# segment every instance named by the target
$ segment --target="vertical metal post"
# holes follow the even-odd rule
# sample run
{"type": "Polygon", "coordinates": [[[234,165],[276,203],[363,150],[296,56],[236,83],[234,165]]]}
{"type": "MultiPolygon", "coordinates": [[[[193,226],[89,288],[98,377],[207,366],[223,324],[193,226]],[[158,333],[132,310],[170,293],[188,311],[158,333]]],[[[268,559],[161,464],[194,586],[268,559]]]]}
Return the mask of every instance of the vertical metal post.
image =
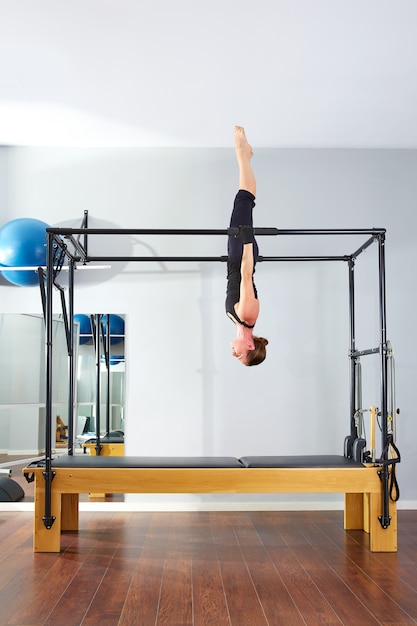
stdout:
{"type": "MultiPolygon", "coordinates": [[[[381,379],[381,445],[382,449],[381,460],[387,460],[389,455],[388,444],[388,422],[387,399],[387,343],[386,320],[386,293],[385,270],[385,235],[381,233],[378,237],[379,269],[379,305],[380,327],[380,357],[381,379]]],[[[382,514],[379,518],[381,524],[384,528],[388,527],[390,523],[389,508],[389,476],[390,472],[388,464],[383,464],[380,475],[383,493],[382,496],[382,514]]]]}
{"type": "MultiPolygon", "coordinates": [[[[83,240],[83,244],[86,254],[87,256],[88,254],[88,235],[86,234],[84,234],[83,240]]],[[[88,210],[85,210],[84,213],[83,224],[83,228],[88,228],[88,210]]]]}
{"type": "Polygon", "coordinates": [[[37,271],[39,283],[41,297],[42,307],[43,317],[46,324],[46,303],[45,282],[45,276],[44,271],[42,267],[39,267],[37,271]]]}
{"type": "Polygon", "coordinates": [[[379,245],[379,301],[380,323],[380,346],[381,368],[381,414],[382,436],[382,450],[384,450],[387,444],[388,433],[387,410],[387,343],[386,320],[386,298],[385,275],[385,239],[384,235],[380,235],[378,239],[379,245]]]}
{"type": "Polygon", "coordinates": [[[101,409],[100,405],[101,395],[101,384],[100,351],[101,327],[101,314],[95,314],[95,338],[96,360],[96,446],[95,444],[96,455],[99,456],[101,451],[100,437],[101,423],[100,425],[101,409]]]}
{"type": "Polygon", "coordinates": [[[45,481],[45,509],[43,519],[44,524],[47,529],[51,528],[55,519],[51,512],[51,502],[52,498],[51,490],[54,473],[52,471],[52,430],[53,426],[52,413],[52,383],[53,361],[52,341],[53,329],[53,301],[52,297],[53,281],[53,273],[54,251],[53,236],[47,232],[47,265],[46,288],[45,325],[46,375],[45,422],[45,470],[43,473],[45,481]]]}
{"type": "Polygon", "coordinates": [[[68,455],[72,456],[74,452],[74,406],[75,384],[75,372],[74,349],[74,261],[71,259],[69,263],[68,289],[69,327],[69,337],[68,366],[69,370],[68,393],[68,455]]]}
{"type": "Polygon", "coordinates": [[[110,372],[110,314],[107,314],[106,337],[106,342],[105,340],[106,347],[105,352],[105,359],[107,371],[107,378],[106,401],[106,433],[108,437],[110,430],[110,383],[111,379],[110,372]]]}
{"type": "Polygon", "coordinates": [[[354,355],[356,350],[355,323],[355,296],[354,273],[354,261],[351,257],[348,262],[349,280],[349,311],[350,333],[350,407],[351,429],[351,436],[356,438],[358,435],[355,418],[356,406],[356,375],[357,371],[356,367],[357,359],[354,355]]]}

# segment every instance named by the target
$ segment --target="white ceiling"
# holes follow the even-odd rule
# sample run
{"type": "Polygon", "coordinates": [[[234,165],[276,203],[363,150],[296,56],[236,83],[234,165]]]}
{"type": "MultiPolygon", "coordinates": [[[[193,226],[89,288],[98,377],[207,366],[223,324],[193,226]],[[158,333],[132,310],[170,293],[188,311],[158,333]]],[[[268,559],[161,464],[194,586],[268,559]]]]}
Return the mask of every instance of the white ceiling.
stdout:
{"type": "Polygon", "coordinates": [[[232,146],[232,125],[245,125],[253,145],[276,147],[350,147],[417,148],[417,0],[0,0],[0,145],[181,146],[232,146]]]}

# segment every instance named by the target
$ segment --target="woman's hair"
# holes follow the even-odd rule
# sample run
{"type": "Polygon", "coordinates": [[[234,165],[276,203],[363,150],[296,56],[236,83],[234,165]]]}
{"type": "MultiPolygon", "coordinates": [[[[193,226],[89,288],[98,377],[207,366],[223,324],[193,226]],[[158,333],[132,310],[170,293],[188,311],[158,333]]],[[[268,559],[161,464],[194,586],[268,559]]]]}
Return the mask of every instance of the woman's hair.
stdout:
{"type": "Polygon", "coordinates": [[[255,347],[254,349],[247,352],[247,366],[252,366],[257,365],[263,362],[266,357],[266,347],[268,344],[268,340],[262,337],[253,336],[255,347]]]}

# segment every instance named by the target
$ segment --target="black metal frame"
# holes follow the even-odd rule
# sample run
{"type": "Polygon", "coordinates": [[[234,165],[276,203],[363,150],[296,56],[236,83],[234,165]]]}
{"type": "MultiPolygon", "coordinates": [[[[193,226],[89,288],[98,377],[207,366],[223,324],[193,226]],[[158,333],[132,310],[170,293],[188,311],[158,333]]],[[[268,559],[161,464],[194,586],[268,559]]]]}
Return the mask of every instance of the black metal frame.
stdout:
{"type": "MultiPolygon", "coordinates": [[[[387,352],[385,262],[385,229],[380,228],[364,229],[296,229],[254,228],[255,236],[310,236],[323,235],[328,236],[351,235],[368,236],[363,244],[351,254],[324,256],[260,256],[258,262],[315,261],[347,261],[349,273],[350,356],[351,363],[351,438],[359,437],[355,420],[355,392],[357,373],[356,365],[362,356],[379,353],[381,374],[381,458],[377,460],[381,465],[380,477],[383,496],[382,514],[379,518],[384,529],[390,525],[389,506],[389,489],[390,465],[400,460],[390,458],[390,443],[388,425],[387,396],[387,352]],[[380,341],[378,347],[358,351],[355,341],[355,300],[354,267],[356,258],[374,242],[378,243],[378,262],[380,341]]],[[[46,415],[45,500],[45,513],[43,520],[46,528],[51,528],[55,519],[51,513],[51,487],[54,475],[52,464],[52,321],[53,314],[52,293],[55,286],[63,293],[56,280],[64,257],[69,261],[68,300],[69,316],[65,311],[65,299],[61,294],[61,301],[64,311],[64,319],[68,319],[66,326],[69,360],[69,400],[68,407],[69,423],[68,454],[73,455],[74,355],[74,270],[77,263],[121,261],[134,262],[227,262],[227,256],[97,256],[88,254],[88,240],[91,235],[119,235],[134,236],[138,235],[197,236],[201,235],[218,236],[237,235],[238,228],[204,230],[196,229],[110,229],[88,228],[88,213],[85,212],[81,228],[47,228],[47,262],[46,271],[40,279],[46,330],[46,415]]]]}

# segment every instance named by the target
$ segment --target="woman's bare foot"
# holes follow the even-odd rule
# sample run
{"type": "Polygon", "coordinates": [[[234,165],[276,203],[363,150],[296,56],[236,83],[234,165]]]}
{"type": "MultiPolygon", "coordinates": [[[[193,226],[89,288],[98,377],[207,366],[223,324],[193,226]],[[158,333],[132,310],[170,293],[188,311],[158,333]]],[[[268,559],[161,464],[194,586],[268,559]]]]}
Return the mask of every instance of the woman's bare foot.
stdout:
{"type": "Polygon", "coordinates": [[[253,154],[252,148],[247,140],[244,128],[239,126],[235,126],[234,131],[236,153],[239,169],[239,189],[246,190],[256,196],[256,180],[251,165],[251,158],[253,154]]]}
{"type": "Polygon", "coordinates": [[[234,129],[235,146],[237,155],[238,157],[245,156],[250,159],[253,155],[252,147],[250,145],[247,140],[244,128],[239,126],[235,126],[234,129]]]}

